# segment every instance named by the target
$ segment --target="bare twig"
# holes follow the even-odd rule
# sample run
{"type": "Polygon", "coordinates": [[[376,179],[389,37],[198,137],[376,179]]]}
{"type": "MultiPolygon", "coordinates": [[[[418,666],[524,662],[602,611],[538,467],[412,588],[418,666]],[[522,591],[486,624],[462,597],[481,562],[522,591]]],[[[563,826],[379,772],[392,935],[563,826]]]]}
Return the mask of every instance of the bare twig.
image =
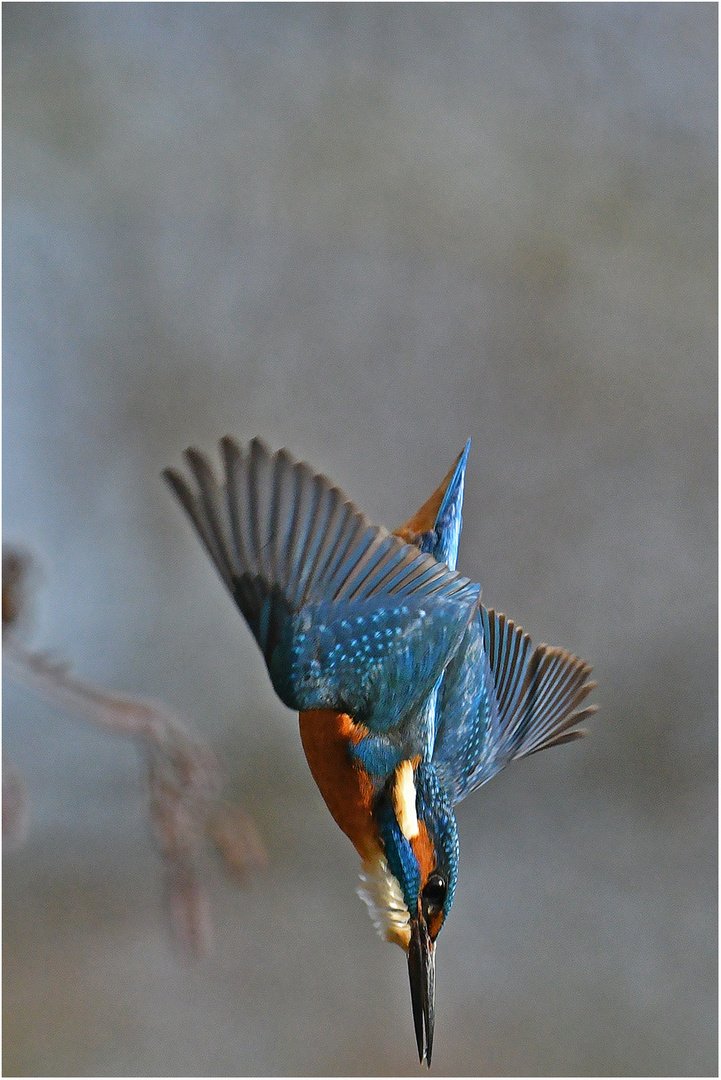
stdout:
{"type": "Polygon", "coordinates": [[[15,626],[24,615],[28,605],[27,588],[28,572],[33,560],[27,552],[14,548],[5,548],[2,554],[2,623],[3,639],[6,631],[15,626]]]}
{"type": "Polygon", "coordinates": [[[2,833],[3,847],[7,850],[11,850],[22,845],[27,833],[27,792],[25,784],[20,773],[5,756],[3,756],[2,771],[2,833]]]}
{"type": "MultiPolygon", "coordinates": [[[[67,664],[52,657],[26,649],[8,629],[18,614],[18,604],[7,604],[13,618],[4,624],[3,653],[5,672],[18,683],[104,729],[136,739],[146,762],[149,796],[149,814],[153,832],[165,862],[171,920],[176,936],[198,955],[206,955],[211,947],[212,927],[206,895],[199,881],[198,864],[206,842],[211,841],[228,872],[237,880],[253,869],[266,865],[266,853],[253,821],[238,809],[221,801],[222,778],[215,756],[189,724],[161,702],[112,693],[72,674],[67,664]]],[[[7,764],[4,770],[3,807],[5,820],[6,782],[12,774],[13,778],[7,794],[8,806],[22,805],[20,778],[7,764]]],[[[20,576],[13,580],[13,599],[20,595],[20,576]]],[[[3,615],[7,608],[3,589],[3,615]]]]}

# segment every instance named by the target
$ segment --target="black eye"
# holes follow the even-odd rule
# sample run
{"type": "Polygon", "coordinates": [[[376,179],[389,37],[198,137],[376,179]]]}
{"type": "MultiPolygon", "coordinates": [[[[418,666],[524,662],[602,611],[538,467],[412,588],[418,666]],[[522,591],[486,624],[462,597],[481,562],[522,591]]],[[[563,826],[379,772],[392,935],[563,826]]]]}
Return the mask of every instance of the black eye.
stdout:
{"type": "Polygon", "coordinates": [[[433,873],[429,878],[423,890],[423,899],[429,907],[438,910],[442,909],[447,893],[447,883],[441,874],[437,873],[433,873]]]}

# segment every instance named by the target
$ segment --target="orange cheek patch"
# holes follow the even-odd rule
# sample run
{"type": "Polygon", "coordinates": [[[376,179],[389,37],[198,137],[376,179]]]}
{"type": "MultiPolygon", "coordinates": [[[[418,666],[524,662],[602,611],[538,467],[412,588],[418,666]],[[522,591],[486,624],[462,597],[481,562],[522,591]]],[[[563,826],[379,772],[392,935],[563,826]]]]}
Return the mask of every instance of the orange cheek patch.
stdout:
{"type": "Polygon", "coordinates": [[[419,831],[417,836],[413,838],[410,842],[415,855],[418,861],[421,875],[421,889],[424,886],[429,876],[436,867],[436,859],[433,845],[424,822],[419,820],[419,831]]]}
{"type": "Polygon", "coordinates": [[[444,917],[443,912],[441,911],[430,915],[428,919],[428,929],[431,939],[434,940],[443,925],[444,917]]]}
{"type": "MultiPolygon", "coordinates": [[[[436,869],[437,863],[433,844],[428,833],[425,823],[419,820],[419,835],[410,841],[415,855],[418,860],[421,876],[421,891],[426,884],[431,873],[436,869]]],[[[443,925],[444,917],[443,912],[439,911],[429,915],[428,922],[428,928],[431,939],[434,940],[443,925]]]]}

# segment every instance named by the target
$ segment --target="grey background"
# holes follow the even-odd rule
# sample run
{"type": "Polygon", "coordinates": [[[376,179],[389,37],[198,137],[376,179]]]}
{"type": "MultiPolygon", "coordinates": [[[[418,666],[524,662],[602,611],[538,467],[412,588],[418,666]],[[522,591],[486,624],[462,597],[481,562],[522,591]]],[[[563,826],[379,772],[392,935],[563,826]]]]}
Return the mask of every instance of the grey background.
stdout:
{"type": "Polygon", "coordinates": [[[716,445],[716,7],[712,4],[219,5],[215,4],[4,4],[4,537],[34,550],[40,567],[28,641],[68,657],[86,678],[159,697],[194,719],[219,753],[236,799],[256,815],[272,865],[240,892],[209,864],[218,953],[207,963],[189,963],[168,940],[159,867],[146,828],[136,750],[7,685],[4,747],[27,781],[33,814],[25,847],[5,857],[5,1074],[417,1074],[404,955],[378,940],[356,894],[358,857],[327,814],[302,757],[295,718],[275,699],[251,638],[158,475],[191,442],[211,451],[221,434],[261,435],[322,467],[376,520],[395,526],[419,507],[472,436],[460,568],[483,582],[485,602],[507,612],[537,639],[568,647],[594,664],[600,710],[589,739],[518,764],[458,807],[463,861],[455,907],[439,941],[435,1074],[710,1074],[716,1071],[715,605],[716,445]]]}

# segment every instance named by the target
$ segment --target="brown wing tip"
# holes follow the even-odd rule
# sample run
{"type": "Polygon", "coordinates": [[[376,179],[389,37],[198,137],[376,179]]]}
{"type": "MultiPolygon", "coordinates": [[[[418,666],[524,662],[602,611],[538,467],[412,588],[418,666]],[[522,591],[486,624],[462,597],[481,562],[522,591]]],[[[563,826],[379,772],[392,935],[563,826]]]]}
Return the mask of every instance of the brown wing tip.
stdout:
{"type": "MultiPolygon", "coordinates": [[[[536,647],[537,651],[542,651],[549,656],[557,656],[578,668],[584,670],[584,674],[589,674],[593,670],[592,665],[583,660],[569,650],[558,646],[551,646],[545,643],[540,643],[536,647]]],[[[505,616],[499,616],[499,618],[504,618],[508,623],[512,622],[505,616]]]]}
{"type": "Polygon", "coordinates": [[[171,467],[166,467],[161,470],[161,476],[171,487],[175,487],[180,479],[179,474],[171,467]]]}
{"type": "Polygon", "coordinates": [[[208,459],[201,451],[194,447],[187,447],[183,453],[185,459],[192,472],[198,480],[212,476],[212,468],[208,459]]]}
{"type": "Polygon", "coordinates": [[[546,749],[554,746],[558,746],[564,744],[586,737],[589,733],[587,729],[577,729],[565,732],[545,743],[543,747],[537,749],[546,749]]]}
{"type": "Polygon", "coordinates": [[[227,434],[221,438],[219,444],[223,453],[240,454],[241,452],[241,448],[238,442],[233,436],[227,434]]]}
{"type": "Polygon", "coordinates": [[[187,483],[181,473],[170,467],[162,469],[161,476],[184,506],[190,496],[190,491],[187,483]]]}

